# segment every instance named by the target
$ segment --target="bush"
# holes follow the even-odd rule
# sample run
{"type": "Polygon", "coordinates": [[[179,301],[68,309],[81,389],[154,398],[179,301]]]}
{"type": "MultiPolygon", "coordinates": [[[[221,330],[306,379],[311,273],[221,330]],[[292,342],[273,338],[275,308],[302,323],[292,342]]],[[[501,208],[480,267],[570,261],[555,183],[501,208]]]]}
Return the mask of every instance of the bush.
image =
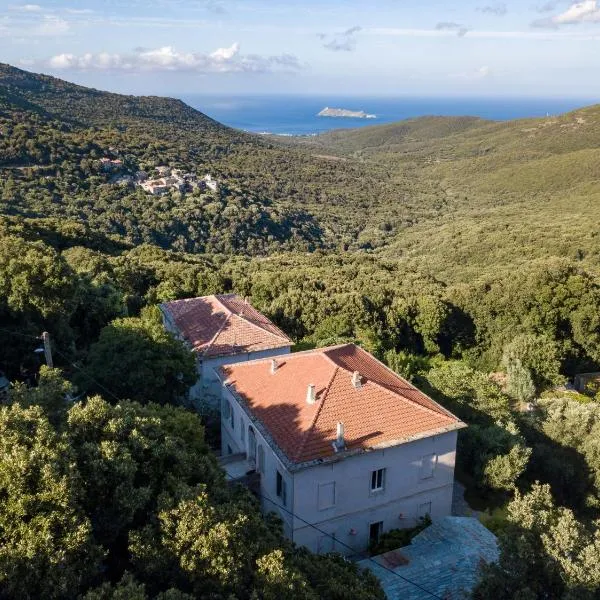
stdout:
{"type": "Polygon", "coordinates": [[[409,545],[414,537],[415,537],[422,531],[431,525],[432,522],[429,514],[419,520],[419,524],[412,528],[402,529],[393,529],[381,535],[378,542],[370,544],[369,549],[370,555],[377,555],[391,551],[409,545]]]}

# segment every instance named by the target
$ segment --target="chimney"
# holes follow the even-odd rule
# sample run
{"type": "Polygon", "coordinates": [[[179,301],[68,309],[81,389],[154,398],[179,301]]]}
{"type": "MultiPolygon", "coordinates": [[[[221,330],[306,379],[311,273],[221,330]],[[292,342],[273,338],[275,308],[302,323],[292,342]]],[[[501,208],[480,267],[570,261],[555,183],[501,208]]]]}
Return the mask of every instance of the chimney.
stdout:
{"type": "Polygon", "coordinates": [[[276,359],[272,359],[271,361],[271,365],[270,370],[271,374],[275,374],[277,370],[278,366],[276,359]]]}
{"type": "Polygon", "coordinates": [[[362,387],[362,379],[360,374],[357,370],[353,373],[352,380],[352,384],[354,388],[359,389],[362,387]]]}
{"type": "Polygon", "coordinates": [[[333,445],[335,452],[339,452],[345,450],[345,430],[343,422],[337,422],[337,434],[335,442],[333,442],[333,445]]]}
{"type": "Polygon", "coordinates": [[[316,388],[314,384],[309,384],[308,386],[306,400],[308,404],[315,404],[316,400],[316,388]]]}

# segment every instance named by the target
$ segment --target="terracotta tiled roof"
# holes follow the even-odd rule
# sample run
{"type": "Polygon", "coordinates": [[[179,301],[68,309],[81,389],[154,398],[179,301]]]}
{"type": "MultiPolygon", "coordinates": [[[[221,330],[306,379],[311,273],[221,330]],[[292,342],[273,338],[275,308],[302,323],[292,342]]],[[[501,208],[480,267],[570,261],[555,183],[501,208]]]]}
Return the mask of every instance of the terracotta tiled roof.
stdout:
{"type": "Polygon", "coordinates": [[[272,438],[290,463],[299,464],[334,456],[333,443],[336,438],[337,422],[344,423],[346,450],[357,451],[397,444],[443,431],[465,427],[461,421],[412,385],[394,373],[370,354],[352,344],[278,357],[275,373],[271,373],[271,359],[259,360],[222,367],[221,371],[232,391],[237,395],[272,438]],[[310,384],[315,385],[316,401],[313,405],[307,402],[307,391],[310,384]],[[352,381],[354,371],[360,373],[361,387],[355,387],[352,381]]]}
{"type": "Polygon", "coordinates": [[[195,351],[207,358],[240,354],[275,348],[285,348],[293,343],[286,335],[262,314],[240,297],[234,294],[211,296],[173,301],[161,305],[161,310],[195,351]]]}

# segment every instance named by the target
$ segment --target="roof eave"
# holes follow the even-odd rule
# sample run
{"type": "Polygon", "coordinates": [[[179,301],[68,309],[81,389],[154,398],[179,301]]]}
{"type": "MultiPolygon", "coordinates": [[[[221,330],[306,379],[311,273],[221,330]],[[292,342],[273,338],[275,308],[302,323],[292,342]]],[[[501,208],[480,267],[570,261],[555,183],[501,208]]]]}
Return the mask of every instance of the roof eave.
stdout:
{"type": "MultiPolygon", "coordinates": [[[[282,344],[275,344],[254,350],[250,349],[245,349],[238,352],[228,352],[212,354],[209,347],[205,349],[193,349],[194,352],[201,354],[204,358],[209,359],[230,356],[234,356],[242,354],[248,354],[256,352],[261,352],[276,349],[291,347],[294,343],[290,341],[285,341],[282,339],[282,344]]],[[[258,360],[265,360],[265,358],[255,359],[258,360]]]]}
{"type": "Polygon", "coordinates": [[[321,458],[311,460],[300,463],[293,463],[289,470],[296,471],[332,463],[357,455],[399,446],[416,441],[466,428],[469,426],[463,422],[459,421],[448,426],[389,441],[383,442],[370,447],[364,448],[351,449],[321,458]]]}

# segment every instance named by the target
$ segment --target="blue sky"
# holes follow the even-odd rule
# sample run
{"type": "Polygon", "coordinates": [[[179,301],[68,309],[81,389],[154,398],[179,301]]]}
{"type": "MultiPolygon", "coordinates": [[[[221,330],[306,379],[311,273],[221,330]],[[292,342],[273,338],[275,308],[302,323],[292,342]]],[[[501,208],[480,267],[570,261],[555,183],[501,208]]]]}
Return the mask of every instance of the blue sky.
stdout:
{"type": "Polygon", "coordinates": [[[33,0],[0,0],[0,60],[26,69],[48,73],[87,85],[123,92],[167,94],[204,93],[224,94],[303,93],[307,94],[473,96],[549,96],[600,98],[600,0],[564,1],[541,0],[495,1],[321,0],[288,1],[278,0],[33,0]]]}

